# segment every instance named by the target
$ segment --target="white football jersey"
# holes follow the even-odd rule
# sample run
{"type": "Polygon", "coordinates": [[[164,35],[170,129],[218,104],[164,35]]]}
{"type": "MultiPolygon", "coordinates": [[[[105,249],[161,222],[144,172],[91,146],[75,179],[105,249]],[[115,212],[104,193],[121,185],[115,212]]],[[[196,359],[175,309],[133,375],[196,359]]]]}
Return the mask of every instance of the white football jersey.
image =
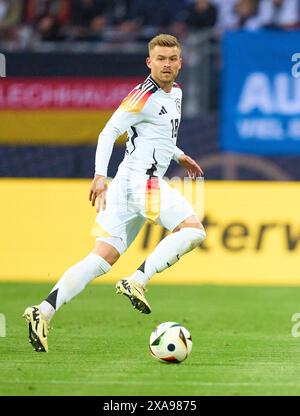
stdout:
{"type": "Polygon", "coordinates": [[[178,157],[184,153],[176,146],[177,136],[181,118],[181,110],[182,92],[178,84],[174,83],[171,91],[167,93],[149,76],[143,83],[134,88],[122,102],[120,106],[112,116],[100,134],[96,154],[96,174],[107,176],[108,163],[112,152],[114,141],[127,130],[128,137],[124,159],[119,166],[118,173],[122,174],[135,173],[163,177],[172,159],[178,161],[178,157]]]}

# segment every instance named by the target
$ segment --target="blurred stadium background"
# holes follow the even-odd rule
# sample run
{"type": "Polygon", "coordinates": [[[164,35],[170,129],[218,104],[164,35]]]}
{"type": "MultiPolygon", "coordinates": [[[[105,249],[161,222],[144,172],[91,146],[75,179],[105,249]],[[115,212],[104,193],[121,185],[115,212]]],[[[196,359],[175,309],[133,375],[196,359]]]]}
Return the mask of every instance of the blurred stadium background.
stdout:
{"type": "MultiPolygon", "coordinates": [[[[0,0],[0,50],[1,54],[0,107],[0,190],[1,199],[0,282],[42,282],[46,284],[56,281],[65,269],[83,257],[94,244],[90,232],[96,211],[88,204],[89,185],[94,173],[94,156],[99,132],[128,91],[149,74],[145,64],[148,39],[159,33],[173,33],[182,42],[184,63],[179,79],[184,92],[183,117],[177,145],[199,162],[205,173],[205,209],[203,221],[207,230],[207,239],[203,245],[153,281],[160,284],[218,284],[299,286],[300,208],[299,187],[300,169],[300,0],[128,0],[0,0]]],[[[132,272],[165,234],[165,230],[147,224],[133,245],[101,282],[110,283],[132,272]]],[[[109,168],[109,176],[113,177],[123,156],[126,137],[121,137],[116,143],[109,168]]],[[[173,161],[167,173],[168,178],[185,174],[173,161]]],[[[298,310],[290,309],[286,317],[285,332],[290,330],[290,314],[298,310]]],[[[30,286],[26,286],[26,297],[30,294],[30,286]]],[[[0,301],[0,312],[6,312],[0,301]]]]}

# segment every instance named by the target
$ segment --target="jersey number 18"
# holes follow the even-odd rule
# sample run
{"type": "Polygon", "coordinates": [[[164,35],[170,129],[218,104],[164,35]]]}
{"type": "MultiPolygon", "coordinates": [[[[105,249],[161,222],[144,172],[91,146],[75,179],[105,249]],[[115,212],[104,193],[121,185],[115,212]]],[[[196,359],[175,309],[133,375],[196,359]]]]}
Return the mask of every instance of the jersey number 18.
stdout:
{"type": "Polygon", "coordinates": [[[179,125],[179,119],[173,119],[171,120],[172,128],[172,138],[176,138],[177,136],[178,129],[179,125]]]}

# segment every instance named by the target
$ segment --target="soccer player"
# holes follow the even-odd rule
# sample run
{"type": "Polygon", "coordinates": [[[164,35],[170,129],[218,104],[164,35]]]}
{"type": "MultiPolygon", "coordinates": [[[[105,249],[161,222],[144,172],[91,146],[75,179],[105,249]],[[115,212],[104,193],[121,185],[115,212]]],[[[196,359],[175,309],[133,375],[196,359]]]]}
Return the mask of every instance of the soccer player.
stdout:
{"type": "Polygon", "coordinates": [[[146,221],[151,220],[172,232],[162,240],[136,271],[132,275],[117,282],[116,286],[117,292],[126,295],[136,309],[145,314],[149,314],[152,310],[145,296],[146,285],[151,277],[176,263],[180,258],[200,244],[205,239],[205,232],[200,220],[187,200],[176,190],[170,187],[163,177],[172,159],[187,170],[189,177],[195,178],[203,175],[201,168],[195,161],[176,146],[176,141],[181,115],[182,90],[175,81],[181,66],[181,47],[176,38],[167,34],[162,34],[153,38],[149,43],[149,56],[146,63],[151,72],[144,82],[134,88],[123,101],[106,125],[99,137],[95,161],[95,176],[92,182],[89,199],[98,212],[92,233],[97,239],[92,253],[66,271],[45,300],[38,305],[26,308],[24,315],[29,325],[29,339],[35,351],[48,351],[47,335],[49,323],[58,309],[81,292],[90,281],[108,272],[112,266],[131,244],[146,221]],[[109,187],[107,185],[107,169],[115,140],[126,131],[128,135],[124,159],[109,187]]]}

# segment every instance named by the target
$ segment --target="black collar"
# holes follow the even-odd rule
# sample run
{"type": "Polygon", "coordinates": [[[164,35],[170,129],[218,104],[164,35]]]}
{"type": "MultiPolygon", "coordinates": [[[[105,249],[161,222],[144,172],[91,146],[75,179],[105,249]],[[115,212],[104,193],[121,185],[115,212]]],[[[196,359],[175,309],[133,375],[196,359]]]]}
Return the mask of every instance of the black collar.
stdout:
{"type": "Polygon", "coordinates": [[[151,76],[150,74],[147,78],[148,79],[159,89],[161,88],[157,83],[151,76]]]}

